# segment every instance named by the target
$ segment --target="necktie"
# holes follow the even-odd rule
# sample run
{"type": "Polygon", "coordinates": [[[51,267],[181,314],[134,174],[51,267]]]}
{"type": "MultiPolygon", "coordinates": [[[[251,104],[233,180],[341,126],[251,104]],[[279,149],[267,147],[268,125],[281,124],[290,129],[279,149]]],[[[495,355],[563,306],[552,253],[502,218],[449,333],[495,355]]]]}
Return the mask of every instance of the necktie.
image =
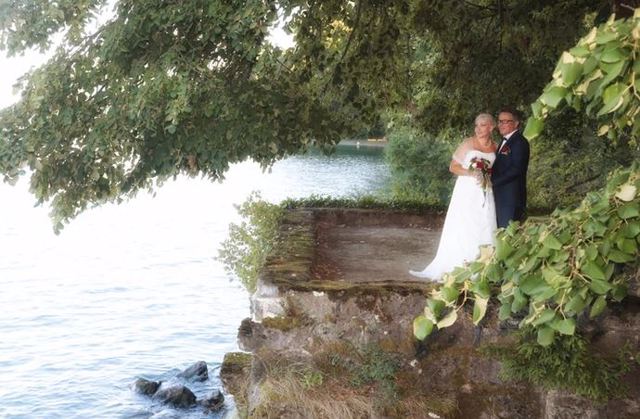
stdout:
{"type": "Polygon", "coordinates": [[[506,143],[507,142],[507,138],[503,138],[502,142],[499,147],[498,152],[500,152],[506,143]]]}

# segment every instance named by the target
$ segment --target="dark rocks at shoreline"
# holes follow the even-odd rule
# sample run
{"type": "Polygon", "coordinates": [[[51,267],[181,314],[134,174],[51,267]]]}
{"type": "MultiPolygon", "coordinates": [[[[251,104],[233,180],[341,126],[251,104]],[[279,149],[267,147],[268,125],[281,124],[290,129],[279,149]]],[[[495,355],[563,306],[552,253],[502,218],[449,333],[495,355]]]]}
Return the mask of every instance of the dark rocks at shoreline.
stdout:
{"type": "Polygon", "coordinates": [[[182,372],[178,374],[178,377],[188,380],[200,381],[200,382],[208,380],[208,368],[206,362],[202,361],[199,361],[189,367],[182,372]]]}
{"type": "Polygon", "coordinates": [[[196,403],[196,396],[190,389],[182,385],[177,385],[158,390],[153,396],[153,398],[158,400],[163,403],[172,405],[179,408],[188,408],[194,406],[196,403]]]}
{"type": "Polygon", "coordinates": [[[224,396],[220,389],[216,389],[208,396],[199,401],[191,389],[184,385],[175,383],[175,381],[195,381],[202,382],[208,380],[208,365],[203,361],[198,361],[166,382],[148,380],[144,378],[137,378],[135,382],[131,386],[134,391],[140,394],[151,397],[163,404],[170,405],[177,408],[189,408],[199,405],[208,412],[212,412],[220,410],[224,404],[224,396]]]}
{"type": "Polygon", "coordinates": [[[138,393],[149,396],[153,396],[161,385],[161,383],[159,380],[158,382],[149,380],[142,378],[138,378],[133,385],[133,389],[138,393]]]}
{"type": "Polygon", "coordinates": [[[208,397],[203,400],[199,402],[203,407],[209,411],[217,411],[223,406],[224,402],[224,396],[220,390],[214,390],[208,397]]]}

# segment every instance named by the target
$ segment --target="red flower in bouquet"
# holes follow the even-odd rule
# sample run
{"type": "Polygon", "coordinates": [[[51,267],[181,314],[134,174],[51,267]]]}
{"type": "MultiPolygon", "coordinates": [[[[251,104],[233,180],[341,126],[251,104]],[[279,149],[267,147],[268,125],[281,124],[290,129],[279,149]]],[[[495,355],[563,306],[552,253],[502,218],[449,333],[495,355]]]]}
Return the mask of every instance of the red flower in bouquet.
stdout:
{"type": "Polygon", "coordinates": [[[491,176],[492,170],[490,161],[483,158],[475,157],[471,159],[469,170],[474,171],[478,171],[479,173],[478,179],[480,184],[481,189],[484,191],[485,199],[486,201],[486,195],[488,191],[492,186],[491,181],[491,176]]]}

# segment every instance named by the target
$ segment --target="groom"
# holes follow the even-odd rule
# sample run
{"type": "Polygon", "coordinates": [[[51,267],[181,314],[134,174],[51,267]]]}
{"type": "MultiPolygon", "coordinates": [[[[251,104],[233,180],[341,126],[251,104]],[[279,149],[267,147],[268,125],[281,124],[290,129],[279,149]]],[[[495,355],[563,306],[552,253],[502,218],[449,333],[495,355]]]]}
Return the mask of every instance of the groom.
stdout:
{"type": "Polygon", "coordinates": [[[528,140],[519,132],[521,122],[518,110],[510,108],[503,108],[498,114],[498,129],[503,139],[497,151],[492,173],[492,182],[496,206],[497,226],[504,229],[513,220],[520,221],[524,219],[526,211],[526,178],[530,153],[528,140]]]}

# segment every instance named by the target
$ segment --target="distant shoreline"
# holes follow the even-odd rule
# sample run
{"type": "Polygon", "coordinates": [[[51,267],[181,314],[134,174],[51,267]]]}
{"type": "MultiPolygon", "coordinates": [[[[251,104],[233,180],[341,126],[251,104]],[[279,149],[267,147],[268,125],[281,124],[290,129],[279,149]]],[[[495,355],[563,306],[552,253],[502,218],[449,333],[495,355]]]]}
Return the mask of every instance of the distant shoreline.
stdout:
{"type": "Polygon", "coordinates": [[[386,138],[381,138],[379,139],[363,139],[359,140],[351,139],[341,140],[337,145],[342,145],[358,147],[362,146],[365,147],[373,147],[382,148],[386,146],[388,142],[386,138]]]}

